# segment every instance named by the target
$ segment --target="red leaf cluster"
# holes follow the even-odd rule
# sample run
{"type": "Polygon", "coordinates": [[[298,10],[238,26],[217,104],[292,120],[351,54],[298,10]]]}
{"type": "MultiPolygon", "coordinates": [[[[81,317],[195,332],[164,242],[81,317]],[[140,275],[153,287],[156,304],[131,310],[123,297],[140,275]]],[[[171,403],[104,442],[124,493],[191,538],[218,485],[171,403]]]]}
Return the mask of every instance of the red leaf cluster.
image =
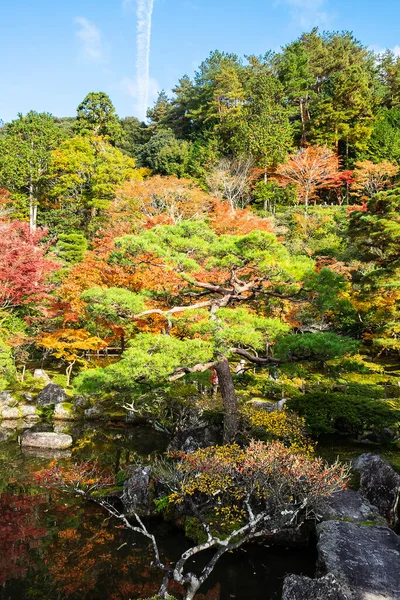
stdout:
{"type": "Polygon", "coordinates": [[[40,244],[47,232],[42,230],[31,233],[28,224],[15,221],[11,223],[0,223],[0,307],[28,305],[33,302],[37,303],[46,299],[52,287],[48,282],[48,276],[60,267],[56,262],[46,258],[46,246],[40,244]]]}

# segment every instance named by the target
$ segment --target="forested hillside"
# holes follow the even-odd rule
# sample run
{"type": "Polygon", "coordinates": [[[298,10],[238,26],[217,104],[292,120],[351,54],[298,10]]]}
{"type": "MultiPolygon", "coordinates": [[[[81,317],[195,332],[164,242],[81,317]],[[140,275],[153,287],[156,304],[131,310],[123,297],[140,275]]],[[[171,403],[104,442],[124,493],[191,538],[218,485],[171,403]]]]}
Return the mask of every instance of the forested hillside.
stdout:
{"type": "Polygon", "coordinates": [[[47,362],[66,374],[62,382],[72,390],[106,394],[118,391],[125,402],[145,402],[146,394],[161,394],[161,408],[154,404],[150,411],[165,411],[171,389],[175,398],[183,376],[216,368],[231,423],[226,424],[226,440],[235,438],[237,426],[236,398],[229,364],[246,363],[242,395],[286,395],[300,413],[308,416],[316,434],[337,428],[334,414],[352,406],[342,428],[358,432],[398,421],[398,405],[388,404],[384,367],[366,361],[399,356],[398,284],[400,191],[396,189],[400,156],[400,59],[389,52],[376,56],[348,33],[320,33],[315,29],[276,53],[244,58],[215,51],[200,66],[193,80],[184,75],[169,97],[162,91],[144,124],[132,117],[119,119],[109,97],[103,92],[88,93],[73,118],[56,118],[49,114],[31,112],[3,125],[0,138],[1,229],[1,379],[3,389],[27,383],[30,365],[47,362]],[[314,396],[334,389],[332,412],[315,423],[314,396]],[[277,368],[284,381],[277,392],[270,368],[277,368]],[[116,355],[96,366],[96,355],[106,357],[110,347],[116,355]],[[345,391],[333,386],[341,376],[346,380],[345,391]]]}
{"type": "MultiPolygon", "coordinates": [[[[93,500],[126,527],[151,541],[155,558],[151,564],[163,570],[164,578],[147,589],[169,599],[168,586],[178,585],[191,600],[207,579],[220,556],[252,540],[302,526],[320,518],[320,500],[345,488],[349,471],[338,463],[328,464],[316,457],[316,442],[343,439],[398,451],[400,414],[400,57],[389,51],[376,55],[347,32],[320,33],[316,28],[278,51],[244,58],[215,50],[199,67],[193,79],[183,76],[169,95],[162,90],[143,123],[134,117],[119,118],[108,94],[90,91],[73,116],[64,117],[32,111],[0,127],[0,422],[6,425],[0,441],[10,439],[8,419],[16,419],[15,431],[41,424],[21,440],[58,438],[59,431],[47,432],[48,423],[93,421],[120,426],[116,461],[105,475],[96,462],[68,463],[69,471],[54,465],[35,474],[36,485],[55,487],[93,500]],[[174,568],[160,558],[157,545],[134,507],[135,526],[103,492],[131,480],[145,480],[145,515],[156,512],[179,525],[196,545],[184,552],[174,568]],[[120,441],[125,422],[146,425],[168,437],[170,451],[164,463],[158,458],[149,470],[132,471],[129,453],[120,441]],[[187,560],[206,549],[216,553],[199,576],[188,572],[187,560]]],[[[81,428],[73,452],[95,455],[96,430],[81,428]]],[[[120,597],[138,597],[142,592],[129,581],[120,597]]],[[[394,527],[399,497],[383,515],[394,527]]],[[[62,450],[72,445],[73,439],[63,433],[60,441],[62,450]]],[[[63,559],[56,578],[67,586],[63,559]]],[[[3,489],[12,482],[7,461],[3,489]]],[[[75,535],[73,527],[61,542],[68,545],[75,535]]],[[[73,594],[87,567],[80,565],[73,594]]],[[[143,581],[154,583],[154,576],[144,569],[143,581]]],[[[93,551],[92,536],[84,556],[93,551]]]]}

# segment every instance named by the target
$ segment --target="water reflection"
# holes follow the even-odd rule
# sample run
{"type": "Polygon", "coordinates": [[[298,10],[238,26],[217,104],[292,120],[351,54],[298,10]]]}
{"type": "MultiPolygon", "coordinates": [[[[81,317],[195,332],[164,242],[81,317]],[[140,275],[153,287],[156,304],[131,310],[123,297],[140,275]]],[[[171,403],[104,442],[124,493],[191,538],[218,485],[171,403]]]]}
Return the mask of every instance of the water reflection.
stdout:
{"type": "MultiPolygon", "coordinates": [[[[108,518],[98,506],[41,489],[35,484],[33,474],[50,463],[53,458],[43,453],[22,453],[15,432],[14,439],[0,444],[0,600],[124,600],[150,597],[156,593],[160,583],[160,572],[150,566],[152,554],[143,537],[135,537],[108,518]]],[[[279,600],[282,581],[286,571],[312,575],[315,562],[314,553],[303,550],[271,549],[254,546],[224,557],[197,600],[226,600],[230,599],[279,600]]],[[[165,449],[167,440],[146,428],[106,427],[91,424],[70,427],[68,432],[72,434],[75,441],[72,453],[72,461],[97,457],[100,463],[116,472],[128,465],[136,457],[152,455],[165,449]]],[[[181,531],[167,523],[154,521],[148,525],[156,535],[164,558],[172,564],[188,545],[181,531]]],[[[182,597],[178,586],[169,590],[178,598],[182,597]]],[[[71,458],[64,456],[60,459],[68,463],[71,458]]]]}

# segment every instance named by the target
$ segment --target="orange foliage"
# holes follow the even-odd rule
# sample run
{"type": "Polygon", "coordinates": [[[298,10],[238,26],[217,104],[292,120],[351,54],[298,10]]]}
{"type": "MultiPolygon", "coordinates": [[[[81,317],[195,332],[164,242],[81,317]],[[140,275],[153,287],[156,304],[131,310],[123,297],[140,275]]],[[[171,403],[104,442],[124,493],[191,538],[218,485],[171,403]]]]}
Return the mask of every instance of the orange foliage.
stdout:
{"type": "Polygon", "coordinates": [[[262,231],[269,232],[273,232],[273,227],[270,220],[260,217],[251,212],[250,208],[240,209],[236,209],[233,213],[228,202],[224,202],[220,200],[214,200],[213,205],[213,210],[209,218],[210,225],[217,234],[234,235],[245,235],[256,229],[262,231]]]}
{"type": "Polygon", "coordinates": [[[63,324],[77,322],[83,313],[85,307],[85,303],[81,298],[82,292],[96,286],[101,286],[104,282],[104,269],[106,265],[103,261],[99,261],[92,252],[88,252],[85,256],[83,262],[78,264],[73,267],[58,289],[53,306],[55,312],[61,311],[63,316],[63,324]]]}
{"type": "Polygon", "coordinates": [[[125,182],[117,192],[117,202],[125,201],[129,203],[132,212],[141,215],[143,226],[150,228],[157,224],[176,223],[182,220],[202,218],[211,208],[211,197],[192,181],[188,179],[179,179],[173,176],[163,177],[158,175],[144,181],[132,180],[125,182]]]}
{"type": "Polygon", "coordinates": [[[311,146],[307,148],[302,148],[296,153],[289,156],[286,162],[278,167],[277,171],[277,175],[281,184],[285,186],[293,182],[297,186],[300,200],[307,206],[309,200],[315,196],[317,190],[323,187],[328,187],[334,183],[337,177],[339,165],[338,157],[328,148],[316,146],[311,146]]]}
{"type": "Polygon", "coordinates": [[[399,172],[399,168],[397,165],[385,160],[380,163],[376,164],[369,160],[359,161],[355,163],[354,182],[351,189],[358,195],[367,194],[363,197],[369,198],[374,194],[390,186],[393,179],[399,172]]]}
{"type": "Polygon", "coordinates": [[[7,190],[3,188],[0,188],[0,209],[6,209],[10,207],[12,203],[11,197],[11,193],[7,190]]]}

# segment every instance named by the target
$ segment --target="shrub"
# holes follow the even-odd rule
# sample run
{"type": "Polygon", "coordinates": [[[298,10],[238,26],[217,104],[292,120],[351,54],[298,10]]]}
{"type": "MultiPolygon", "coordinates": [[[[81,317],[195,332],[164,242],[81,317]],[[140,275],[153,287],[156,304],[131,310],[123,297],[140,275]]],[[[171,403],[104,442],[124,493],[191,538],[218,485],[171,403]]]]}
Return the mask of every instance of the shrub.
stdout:
{"type": "Polygon", "coordinates": [[[400,410],[391,407],[386,401],[367,397],[337,393],[327,393],[315,392],[296,397],[288,401],[288,407],[304,417],[311,433],[315,436],[334,432],[358,435],[367,430],[380,430],[386,427],[393,427],[398,426],[400,419],[400,410]]]}

